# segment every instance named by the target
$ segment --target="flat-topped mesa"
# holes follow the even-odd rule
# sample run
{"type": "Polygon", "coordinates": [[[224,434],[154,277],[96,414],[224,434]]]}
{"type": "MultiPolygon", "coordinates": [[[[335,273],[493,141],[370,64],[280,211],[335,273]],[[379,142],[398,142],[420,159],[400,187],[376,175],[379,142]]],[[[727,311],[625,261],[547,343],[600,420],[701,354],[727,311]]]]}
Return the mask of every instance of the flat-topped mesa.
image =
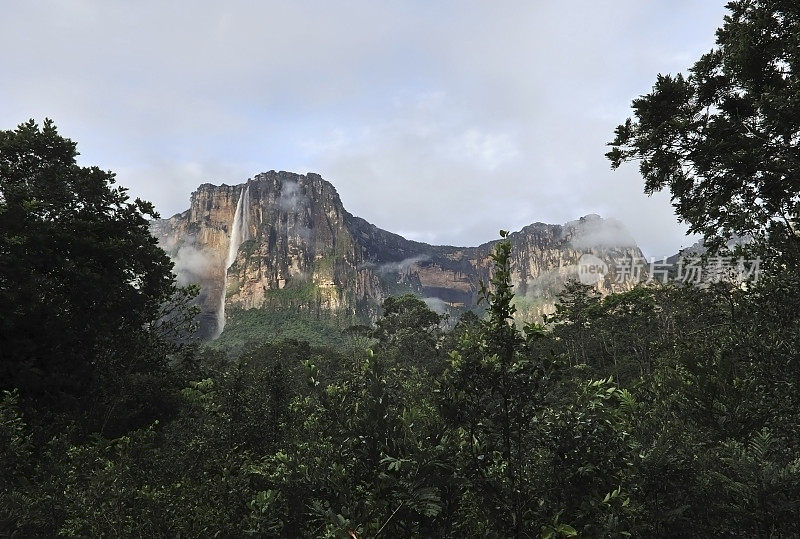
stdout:
{"type": "MultiPolygon", "coordinates": [[[[320,318],[352,323],[374,320],[385,297],[410,292],[421,296],[435,309],[467,309],[475,307],[480,280],[487,281],[491,268],[490,253],[495,241],[476,247],[435,246],[409,240],[379,228],[345,211],[335,187],[318,175],[269,171],[236,186],[203,184],[191,195],[190,210],[152,223],[153,233],[173,259],[180,284],[198,283],[201,287],[200,335],[208,339],[217,336],[224,325],[226,311],[259,308],[297,312],[320,318]]],[[[532,224],[509,236],[514,244],[512,267],[520,317],[531,318],[553,310],[555,294],[569,277],[576,275],[575,263],[585,251],[606,259],[642,255],[620,224],[593,215],[562,225],[532,224]]],[[[597,286],[602,291],[612,290],[614,283],[602,280],[597,286]]]]}
{"type": "Polygon", "coordinates": [[[234,186],[203,184],[192,194],[190,209],[169,219],[153,222],[152,230],[175,263],[180,283],[195,282],[201,284],[201,305],[200,334],[205,337],[215,337],[224,325],[224,309],[264,307],[303,310],[319,315],[342,315],[355,319],[358,313],[374,314],[374,304],[381,298],[380,285],[376,277],[363,269],[362,251],[349,232],[347,222],[351,217],[343,208],[335,188],[316,174],[301,175],[287,172],[270,171],[256,176],[243,184],[234,186]],[[239,200],[244,201],[243,192],[247,192],[246,203],[241,207],[242,239],[236,247],[230,266],[226,267],[239,200]]]}

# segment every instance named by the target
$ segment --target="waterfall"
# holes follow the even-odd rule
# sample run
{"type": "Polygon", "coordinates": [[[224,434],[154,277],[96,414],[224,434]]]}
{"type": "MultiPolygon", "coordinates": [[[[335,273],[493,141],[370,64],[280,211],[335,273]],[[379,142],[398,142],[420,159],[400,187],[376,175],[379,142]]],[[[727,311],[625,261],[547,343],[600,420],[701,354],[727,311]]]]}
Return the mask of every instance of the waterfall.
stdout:
{"type": "Polygon", "coordinates": [[[218,323],[215,338],[221,334],[225,325],[225,304],[227,288],[227,272],[230,267],[235,261],[241,244],[249,239],[249,210],[250,203],[249,186],[245,185],[242,189],[236,208],[230,234],[228,251],[224,268],[224,277],[223,284],[217,316],[218,323]]]}

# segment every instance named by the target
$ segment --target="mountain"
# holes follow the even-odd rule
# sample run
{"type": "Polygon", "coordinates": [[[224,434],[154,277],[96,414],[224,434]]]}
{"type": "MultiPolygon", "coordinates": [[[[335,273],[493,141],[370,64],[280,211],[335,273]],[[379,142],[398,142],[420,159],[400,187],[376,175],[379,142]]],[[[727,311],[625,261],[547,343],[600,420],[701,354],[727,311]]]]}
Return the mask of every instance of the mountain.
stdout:
{"type": "MultiPolygon", "coordinates": [[[[203,184],[191,195],[191,208],[170,218],[152,221],[151,230],[175,263],[175,271],[181,284],[198,283],[201,287],[199,302],[201,307],[200,332],[204,338],[216,338],[232,318],[254,312],[271,313],[293,313],[312,320],[335,321],[341,326],[374,320],[385,297],[410,292],[420,296],[434,309],[441,312],[456,312],[476,307],[480,281],[489,281],[493,241],[474,247],[436,246],[410,240],[381,229],[346,211],[333,185],[318,175],[271,171],[263,173],[238,186],[203,184]]],[[[577,275],[576,263],[583,253],[590,253],[611,265],[618,258],[643,256],[630,236],[618,222],[589,215],[563,225],[535,223],[509,235],[514,247],[512,265],[519,317],[530,319],[553,310],[555,296],[566,280],[577,275]]],[[[609,274],[596,285],[601,292],[609,292],[617,286],[609,274]]]]}

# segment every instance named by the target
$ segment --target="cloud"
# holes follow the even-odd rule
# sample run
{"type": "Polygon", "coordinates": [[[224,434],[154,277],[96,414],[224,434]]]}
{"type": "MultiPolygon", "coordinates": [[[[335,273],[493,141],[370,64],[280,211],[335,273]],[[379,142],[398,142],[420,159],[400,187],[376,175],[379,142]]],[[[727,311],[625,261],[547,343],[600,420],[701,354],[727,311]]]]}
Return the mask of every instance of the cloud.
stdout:
{"type": "Polygon", "coordinates": [[[212,266],[213,262],[212,258],[205,252],[197,248],[194,245],[188,244],[180,247],[173,258],[174,266],[173,271],[177,277],[177,282],[179,286],[183,286],[200,283],[209,270],[212,266]]]}
{"type": "Polygon", "coordinates": [[[285,211],[295,211],[299,205],[308,203],[308,199],[301,191],[297,182],[295,181],[285,181],[282,186],[280,195],[278,199],[278,204],[281,209],[285,211]]]}
{"type": "Polygon", "coordinates": [[[444,314],[448,312],[448,304],[443,300],[437,297],[424,297],[422,299],[428,307],[431,310],[439,314],[444,314]]]}
{"type": "MultiPolygon", "coordinates": [[[[405,273],[411,266],[420,262],[428,260],[430,257],[426,255],[417,255],[419,256],[410,257],[397,262],[391,262],[378,265],[377,270],[380,274],[395,273],[405,273]]],[[[368,267],[376,267],[369,263],[368,267]]]]}
{"type": "MultiPolygon", "coordinates": [[[[307,207],[310,203],[310,199],[304,193],[297,181],[287,181],[282,184],[280,195],[277,200],[278,207],[285,212],[295,213],[299,213],[302,208],[307,207]]],[[[308,226],[302,223],[302,215],[300,220],[292,220],[289,226],[289,232],[297,236],[302,242],[310,242],[313,238],[313,230],[308,226]]]]}
{"type": "Polygon", "coordinates": [[[590,215],[581,219],[567,223],[567,227],[575,232],[570,243],[577,249],[625,247],[632,247],[636,245],[635,240],[623,223],[615,219],[602,219],[596,215],[590,215]]]}
{"type": "Polygon", "coordinates": [[[169,256],[173,263],[173,272],[176,276],[178,286],[185,286],[193,284],[199,284],[207,279],[210,270],[221,265],[221,261],[216,258],[220,255],[205,250],[197,246],[197,239],[195,235],[178,236],[170,232],[168,221],[156,221],[151,224],[151,231],[159,240],[159,245],[169,256]]]}
{"type": "Polygon", "coordinates": [[[561,223],[591,212],[618,219],[629,228],[646,251],[661,256],[693,241],[676,222],[667,194],[646,198],[635,165],[612,173],[603,155],[615,126],[629,116],[631,99],[649,90],[658,72],[678,72],[712,46],[714,30],[722,20],[724,0],[697,2],[693,0],[533,2],[374,2],[367,0],[283,2],[142,1],[133,2],[76,1],[12,2],[0,17],[0,46],[15,53],[0,57],[0,128],[9,128],[31,117],[53,117],[63,133],[78,141],[83,163],[118,171],[120,183],[130,186],[132,194],[152,200],[165,216],[188,207],[189,194],[201,181],[239,183],[264,170],[316,171],[335,183],[348,210],[385,228],[436,243],[475,244],[494,238],[499,228],[516,229],[535,221],[561,223]]]}
{"type": "Polygon", "coordinates": [[[313,230],[309,227],[297,225],[293,229],[294,232],[302,241],[307,242],[311,241],[313,237],[313,230]]]}
{"type": "MultiPolygon", "coordinates": [[[[251,171],[257,166],[251,163],[227,164],[211,160],[187,161],[171,161],[158,158],[146,164],[130,163],[113,169],[116,173],[118,183],[122,185],[132,187],[132,195],[148,200],[162,200],[158,207],[161,216],[165,218],[184,211],[189,207],[190,194],[202,183],[210,183],[219,184],[223,183],[234,184],[242,183],[252,176],[251,171]]],[[[84,157],[80,160],[87,165],[92,162],[84,157]]]]}

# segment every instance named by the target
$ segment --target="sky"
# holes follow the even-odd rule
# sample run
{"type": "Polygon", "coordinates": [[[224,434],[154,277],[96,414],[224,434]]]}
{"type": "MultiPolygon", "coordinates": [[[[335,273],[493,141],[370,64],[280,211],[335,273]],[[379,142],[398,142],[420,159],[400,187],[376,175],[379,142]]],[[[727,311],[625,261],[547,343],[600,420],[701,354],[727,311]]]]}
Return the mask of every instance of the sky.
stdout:
{"type": "Polygon", "coordinates": [[[28,119],[53,118],[61,134],[77,141],[81,164],[112,170],[133,195],[152,201],[163,217],[188,209],[190,193],[202,182],[238,184],[262,171],[317,172],[335,185],[348,211],[407,238],[439,244],[474,245],[496,238],[500,228],[514,230],[534,222],[563,223],[593,212],[623,222],[647,256],[667,256],[694,242],[674,215],[668,192],[646,197],[636,163],[613,172],[604,156],[615,127],[630,115],[630,100],[649,91],[658,74],[683,72],[714,45],[714,33],[725,13],[723,0],[307,1],[56,1],[3,0],[0,33],[0,129],[11,129],[28,119]]]}

